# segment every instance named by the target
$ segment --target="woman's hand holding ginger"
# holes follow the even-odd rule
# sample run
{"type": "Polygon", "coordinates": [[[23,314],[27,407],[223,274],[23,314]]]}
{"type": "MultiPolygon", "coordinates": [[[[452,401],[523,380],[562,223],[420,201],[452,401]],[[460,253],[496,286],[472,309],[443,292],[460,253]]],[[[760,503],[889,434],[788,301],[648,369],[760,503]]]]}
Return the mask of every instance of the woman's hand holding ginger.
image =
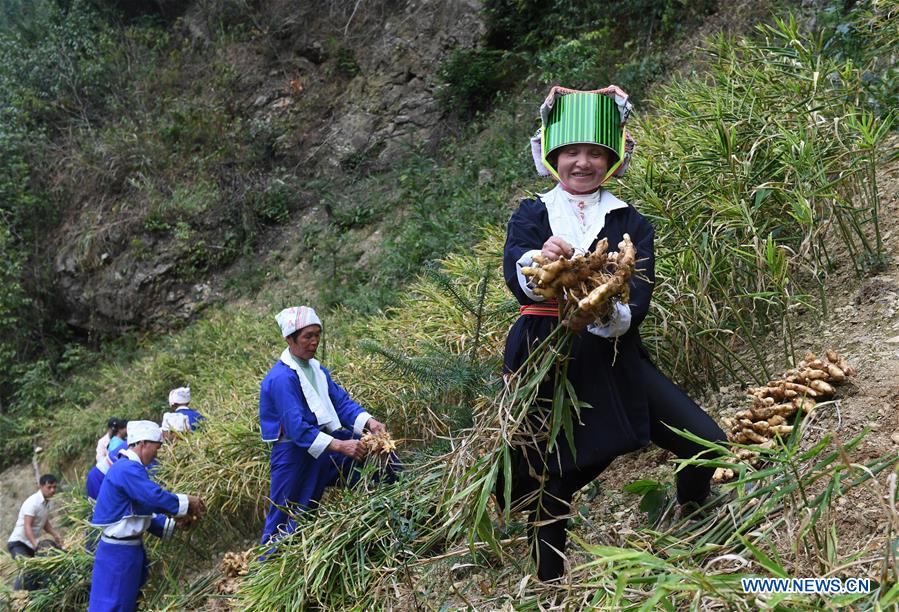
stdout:
{"type": "Polygon", "coordinates": [[[560,237],[556,236],[551,236],[544,244],[541,251],[542,255],[551,261],[555,261],[562,257],[570,258],[574,253],[573,247],[566,241],[560,237]]]}

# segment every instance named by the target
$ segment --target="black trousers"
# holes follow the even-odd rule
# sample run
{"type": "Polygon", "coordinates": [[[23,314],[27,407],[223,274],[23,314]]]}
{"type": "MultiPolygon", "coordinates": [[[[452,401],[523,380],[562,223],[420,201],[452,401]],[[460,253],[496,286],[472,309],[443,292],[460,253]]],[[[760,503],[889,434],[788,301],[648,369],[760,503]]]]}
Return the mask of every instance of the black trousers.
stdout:
{"type": "MultiPolygon", "coordinates": [[[[35,557],[35,553],[30,547],[23,543],[18,541],[10,541],[7,545],[8,550],[13,559],[21,555],[31,558],[35,557]]],[[[26,573],[20,577],[17,577],[14,584],[15,589],[21,589],[32,590],[36,588],[29,575],[26,573]]]]}
{"type": "MultiPolygon", "coordinates": [[[[681,430],[686,430],[705,440],[719,442],[727,441],[725,433],[704,411],[655,367],[650,361],[643,359],[643,378],[647,391],[649,404],[651,441],[658,446],[670,451],[680,458],[690,458],[704,451],[705,447],[680,436],[668,428],[666,424],[681,430]]],[[[564,553],[567,536],[567,517],[571,512],[570,503],[575,493],[596,478],[615,458],[610,458],[607,463],[560,477],[550,475],[540,496],[530,503],[528,520],[532,554],[537,564],[539,578],[544,581],[560,578],[564,573],[564,562],[560,553],[564,553]]],[[[683,469],[677,474],[677,498],[679,503],[703,502],[709,493],[714,469],[690,466],[683,469]]]]}

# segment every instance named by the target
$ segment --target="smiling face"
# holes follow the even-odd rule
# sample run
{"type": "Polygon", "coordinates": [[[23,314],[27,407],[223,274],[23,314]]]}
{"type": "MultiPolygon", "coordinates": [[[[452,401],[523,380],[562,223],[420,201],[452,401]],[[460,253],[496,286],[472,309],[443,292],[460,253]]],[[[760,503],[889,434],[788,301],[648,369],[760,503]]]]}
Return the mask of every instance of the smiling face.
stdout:
{"type": "Polygon", "coordinates": [[[611,156],[608,150],[604,147],[592,144],[572,144],[559,148],[555,166],[563,185],[568,191],[580,194],[590,193],[599,188],[605,178],[611,162],[611,156]]]}
{"type": "Polygon", "coordinates": [[[321,338],[321,326],[315,324],[304,327],[294,335],[288,336],[286,338],[290,351],[293,356],[303,360],[309,360],[314,357],[321,338]]]}

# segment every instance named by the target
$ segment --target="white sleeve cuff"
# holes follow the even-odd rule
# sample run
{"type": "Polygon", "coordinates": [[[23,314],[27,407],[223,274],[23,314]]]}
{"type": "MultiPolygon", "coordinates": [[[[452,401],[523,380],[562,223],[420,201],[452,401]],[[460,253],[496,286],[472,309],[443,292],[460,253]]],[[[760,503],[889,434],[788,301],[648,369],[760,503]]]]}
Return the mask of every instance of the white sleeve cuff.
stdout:
{"type": "Polygon", "coordinates": [[[608,321],[603,324],[592,323],[587,326],[587,331],[592,334],[609,339],[619,337],[627,332],[630,328],[632,316],[629,305],[619,303],[615,301],[612,313],[608,321]]]}
{"type": "Polygon", "coordinates": [[[524,253],[516,263],[517,278],[522,291],[531,299],[535,301],[545,301],[544,297],[536,294],[528,284],[528,279],[522,274],[522,268],[527,267],[532,265],[534,257],[542,252],[536,249],[524,253]]]}
{"type": "Polygon", "coordinates": [[[178,498],[179,502],[179,508],[178,512],[175,516],[181,517],[186,515],[188,511],[189,503],[188,496],[184,494],[175,494],[178,498]]]}
{"type": "Polygon", "coordinates": [[[362,435],[365,426],[368,420],[372,418],[372,415],[364,411],[359,414],[355,420],[353,427],[354,433],[358,435],[362,435]]]}
{"type": "Polygon", "coordinates": [[[317,459],[327,448],[334,439],[334,437],[321,431],[310,446],[308,450],[309,453],[312,457],[317,459]]]}
{"type": "Polygon", "coordinates": [[[167,518],[163,528],[162,539],[170,539],[174,531],[176,525],[175,520],[171,518],[167,518]]]}

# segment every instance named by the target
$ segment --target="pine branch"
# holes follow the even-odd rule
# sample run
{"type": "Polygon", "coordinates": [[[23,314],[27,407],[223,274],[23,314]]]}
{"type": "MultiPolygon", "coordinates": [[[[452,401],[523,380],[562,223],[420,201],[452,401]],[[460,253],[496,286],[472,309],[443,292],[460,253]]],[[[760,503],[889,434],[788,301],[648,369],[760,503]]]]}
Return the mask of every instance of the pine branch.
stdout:
{"type": "Polygon", "coordinates": [[[432,266],[425,268],[425,276],[432,281],[446,293],[456,301],[457,305],[460,309],[465,310],[476,316],[478,308],[466,296],[462,295],[456,287],[451,278],[443,271],[432,266]]]}
{"type": "Polygon", "coordinates": [[[388,371],[413,378],[433,393],[442,394],[455,392],[469,395],[482,390],[490,374],[485,364],[471,362],[470,356],[459,355],[435,346],[423,346],[423,354],[418,356],[410,356],[372,340],[366,339],[358,341],[359,348],[365,352],[383,357],[388,371]]]}

